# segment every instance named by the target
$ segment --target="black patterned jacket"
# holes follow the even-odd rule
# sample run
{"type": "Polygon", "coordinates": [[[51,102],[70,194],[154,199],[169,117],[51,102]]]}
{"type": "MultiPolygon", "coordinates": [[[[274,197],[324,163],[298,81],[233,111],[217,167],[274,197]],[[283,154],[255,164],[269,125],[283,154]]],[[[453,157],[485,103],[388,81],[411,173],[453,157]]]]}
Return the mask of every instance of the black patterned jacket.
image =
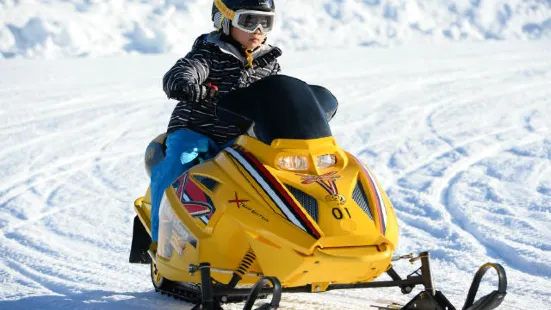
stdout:
{"type": "Polygon", "coordinates": [[[263,44],[253,52],[254,59],[252,67],[248,66],[246,57],[238,49],[234,44],[222,39],[219,32],[213,32],[201,36],[196,40],[191,51],[183,58],[179,59],[173,67],[165,75],[163,79],[163,89],[169,98],[180,100],[173,112],[168,127],[168,133],[184,128],[203,134],[219,144],[227,142],[243,133],[237,126],[223,122],[216,117],[213,104],[201,97],[207,90],[205,85],[210,84],[217,86],[221,96],[235,89],[245,87],[262,78],[279,73],[281,68],[276,59],[282,54],[279,48],[263,44]]]}

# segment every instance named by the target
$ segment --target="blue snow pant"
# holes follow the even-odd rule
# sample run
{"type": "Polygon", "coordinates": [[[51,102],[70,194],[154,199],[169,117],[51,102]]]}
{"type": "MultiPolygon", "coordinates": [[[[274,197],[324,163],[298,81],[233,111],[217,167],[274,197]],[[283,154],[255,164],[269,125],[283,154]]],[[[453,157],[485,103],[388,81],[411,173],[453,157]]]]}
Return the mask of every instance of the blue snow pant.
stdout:
{"type": "MultiPolygon", "coordinates": [[[[181,129],[168,134],[166,141],[166,155],[164,159],[152,168],[150,188],[151,196],[151,219],[152,241],[158,242],[159,216],[160,205],[165,189],[171,185],[179,176],[192,167],[196,157],[202,160],[210,158],[216,155],[222,148],[213,141],[205,136],[187,129],[181,129]]],[[[230,141],[229,143],[224,146],[234,142],[230,141]]]]}

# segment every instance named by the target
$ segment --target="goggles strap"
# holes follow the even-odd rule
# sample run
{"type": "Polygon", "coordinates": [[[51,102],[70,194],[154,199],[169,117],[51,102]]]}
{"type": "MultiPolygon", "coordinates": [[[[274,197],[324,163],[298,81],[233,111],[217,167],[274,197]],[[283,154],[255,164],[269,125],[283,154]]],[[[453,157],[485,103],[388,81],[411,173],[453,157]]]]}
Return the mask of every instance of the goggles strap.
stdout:
{"type": "Polygon", "coordinates": [[[217,8],[222,14],[225,17],[231,20],[233,20],[235,17],[236,12],[230,9],[224,4],[222,0],[214,0],[214,3],[217,8]]]}

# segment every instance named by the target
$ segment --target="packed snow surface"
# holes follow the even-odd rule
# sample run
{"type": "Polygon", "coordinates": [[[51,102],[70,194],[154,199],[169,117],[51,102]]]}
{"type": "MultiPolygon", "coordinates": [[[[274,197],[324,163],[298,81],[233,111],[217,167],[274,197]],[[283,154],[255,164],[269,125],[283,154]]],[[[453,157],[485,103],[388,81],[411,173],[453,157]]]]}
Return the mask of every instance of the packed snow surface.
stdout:
{"type": "MultiPolygon", "coordinates": [[[[487,40],[551,40],[551,0],[314,0],[276,0],[277,18],[274,32],[270,36],[270,40],[288,50],[317,49],[326,47],[377,46],[399,45],[408,42],[474,41],[487,40]]],[[[0,58],[45,58],[78,57],[138,53],[162,53],[167,52],[186,53],[199,33],[213,30],[210,14],[213,0],[74,0],[0,0],[0,58]]]]}
{"type": "MultiPolygon", "coordinates": [[[[362,48],[348,50],[346,60],[354,58],[354,66],[347,65],[340,50],[288,53],[281,59],[285,73],[330,88],[340,100],[339,111],[331,126],[340,146],[361,158],[375,172],[393,202],[402,229],[398,253],[431,251],[436,285],[457,307],[461,307],[475,271],[486,261],[503,263],[509,278],[509,291],[502,309],[551,309],[551,87],[551,47],[541,42],[516,43],[487,43],[399,47],[386,50],[362,48]]],[[[143,165],[144,149],[151,139],[164,130],[175,102],[167,100],[161,88],[161,77],[179,55],[167,55],[32,61],[18,60],[0,62],[0,159],[0,309],[152,309],[181,309],[182,303],[153,292],[148,266],[128,264],[134,200],[145,193],[148,182],[143,165]]],[[[414,295],[402,295],[397,288],[329,292],[324,294],[285,295],[283,309],[366,309],[370,304],[404,303],[414,295]]],[[[482,294],[494,289],[496,282],[490,274],[482,286],[482,294]]],[[[415,268],[406,262],[396,265],[403,275],[415,268]]]]}

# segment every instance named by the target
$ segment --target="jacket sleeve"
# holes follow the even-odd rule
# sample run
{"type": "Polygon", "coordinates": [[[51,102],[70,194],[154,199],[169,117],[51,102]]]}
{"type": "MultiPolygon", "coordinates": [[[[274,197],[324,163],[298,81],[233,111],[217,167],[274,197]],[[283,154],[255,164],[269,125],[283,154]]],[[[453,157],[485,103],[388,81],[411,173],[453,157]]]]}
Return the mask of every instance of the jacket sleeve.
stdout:
{"type": "Polygon", "coordinates": [[[282,50],[277,47],[273,47],[269,52],[263,55],[256,59],[255,59],[253,63],[255,67],[261,67],[268,71],[268,75],[275,75],[280,74],[281,70],[280,65],[276,59],[282,55],[282,50]]]}
{"type": "Polygon", "coordinates": [[[209,75],[211,64],[211,52],[205,48],[198,48],[194,45],[194,49],[183,58],[179,59],[176,63],[163,77],[163,89],[167,96],[171,99],[199,101],[202,95],[202,85],[209,75]]]}
{"type": "Polygon", "coordinates": [[[275,65],[274,63],[274,68],[271,73],[271,75],[276,75],[281,73],[281,68],[280,64],[279,64],[276,59],[275,65]]]}

